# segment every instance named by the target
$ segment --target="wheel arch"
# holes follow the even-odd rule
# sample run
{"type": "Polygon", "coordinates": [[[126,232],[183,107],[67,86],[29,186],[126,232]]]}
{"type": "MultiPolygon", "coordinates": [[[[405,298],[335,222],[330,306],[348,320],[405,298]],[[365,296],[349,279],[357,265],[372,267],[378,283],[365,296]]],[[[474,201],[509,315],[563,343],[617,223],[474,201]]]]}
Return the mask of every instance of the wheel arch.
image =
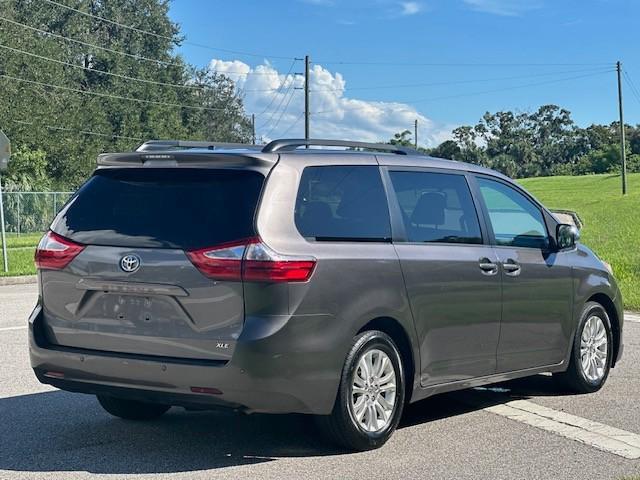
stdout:
{"type": "Polygon", "coordinates": [[[357,333],[360,334],[366,331],[378,330],[383,332],[391,337],[398,347],[404,365],[405,381],[405,403],[410,403],[416,383],[416,367],[417,359],[415,358],[414,351],[410,337],[408,333],[399,321],[391,317],[378,317],[371,320],[361,327],[357,333]]]}
{"type": "Polygon", "coordinates": [[[601,305],[605,309],[610,320],[613,339],[613,348],[612,367],[615,366],[618,356],[620,345],[621,335],[620,320],[618,312],[612,299],[606,293],[595,293],[588,298],[586,302],[595,302],[601,305]]]}

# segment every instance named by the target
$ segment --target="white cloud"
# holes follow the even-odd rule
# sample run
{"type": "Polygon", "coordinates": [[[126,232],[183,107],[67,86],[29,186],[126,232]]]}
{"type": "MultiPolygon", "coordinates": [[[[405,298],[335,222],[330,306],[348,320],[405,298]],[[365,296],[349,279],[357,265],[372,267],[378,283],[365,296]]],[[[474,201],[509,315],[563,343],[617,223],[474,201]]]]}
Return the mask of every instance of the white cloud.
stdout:
{"type": "MultiPolygon", "coordinates": [[[[376,142],[389,140],[395,133],[408,129],[413,132],[414,121],[418,119],[419,128],[418,137],[421,146],[435,146],[450,137],[452,127],[434,121],[407,104],[392,102],[359,100],[346,95],[346,81],[340,72],[333,73],[316,63],[310,72],[311,136],[317,138],[329,138],[376,142]]],[[[304,80],[302,76],[280,72],[267,63],[252,67],[240,61],[224,61],[215,59],[210,62],[210,68],[227,75],[235,81],[237,89],[243,95],[246,112],[256,114],[257,137],[266,140],[285,137],[302,137],[304,133],[304,96],[303,92],[304,80]]],[[[293,67],[294,73],[299,64],[293,67]]]]}
{"type": "Polygon", "coordinates": [[[420,3],[413,1],[409,1],[405,2],[400,2],[401,9],[401,14],[407,16],[416,14],[422,11],[422,6],[420,3]]]}
{"type": "Polygon", "coordinates": [[[504,16],[520,16],[529,11],[537,9],[541,6],[538,0],[463,0],[466,4],[479,11],[504,16]]]}

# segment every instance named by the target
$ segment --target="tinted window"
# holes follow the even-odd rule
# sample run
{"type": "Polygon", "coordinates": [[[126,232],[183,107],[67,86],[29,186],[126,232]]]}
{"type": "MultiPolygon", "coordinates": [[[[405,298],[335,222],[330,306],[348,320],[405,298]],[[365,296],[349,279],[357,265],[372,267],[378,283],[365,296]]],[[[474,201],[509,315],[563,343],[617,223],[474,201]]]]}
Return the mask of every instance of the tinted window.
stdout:
{"type": "Polygon", "coordinates": [[[296,204],[295,219],[298,230],[305,237],[320,240],[367,241],[389,241],[391,236],[387,202],[378,166],[323,166],[305,168],[301,179],[296,204]]]}
{"type": "Polygon", "coordinates": [[[548,245],[548,237],[542,213],[538,207],[525,196],[516,190],[500,182],[479,178],[478,180],[481,193],[487,208],[497,244],[522,247],[543,248],[548,245]]]}
{"type": "Polygon", "coordinates": [[[463,175],[408,171],[389,172],[393,186],[401,209],[408,241],[414,242],[482,243],[482,238],[478,218],[467,182],[463,175]]]}
{"type": "Polygon", "coordinates": [[[254,235],[254,215],[264,178],[260,173],[246,171],[231,171],[200,169],[126,169],[100,170],[83,186],[55,220],[52,229],[58,233],[81,243],[104,245],[142,247],[180,248],[185,249],[205,247],[254,235]]]}

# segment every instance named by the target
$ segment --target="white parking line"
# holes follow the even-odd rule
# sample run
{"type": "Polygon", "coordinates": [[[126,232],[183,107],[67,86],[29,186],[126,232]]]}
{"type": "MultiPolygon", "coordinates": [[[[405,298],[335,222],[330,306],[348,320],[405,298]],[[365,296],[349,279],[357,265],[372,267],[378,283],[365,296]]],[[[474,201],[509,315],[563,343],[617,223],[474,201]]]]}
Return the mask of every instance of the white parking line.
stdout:
{"type": "Polygon", "coordinates": [[[625,312],[624,317],[625,321],[628,321],[636,323],[640,323],[640,314],[636,313],[629,312],[625,312]]]}
{"type": "Polygon", "coordinates": [[[625,458],[634,460],[640,458],[640,435],[612,427],[593,421],[545,407],[526,400],[515,400],[506,403],[485,408],[486,411],[560,435],[564,437],[625,458]]]}
{"type": "Polygon", "coordinates": [[[0,332],[6,331],[10,331],[26,329],[28,327],[25,325],[21,325],[23,326],[4,327],[0,328],[0,332]]]}

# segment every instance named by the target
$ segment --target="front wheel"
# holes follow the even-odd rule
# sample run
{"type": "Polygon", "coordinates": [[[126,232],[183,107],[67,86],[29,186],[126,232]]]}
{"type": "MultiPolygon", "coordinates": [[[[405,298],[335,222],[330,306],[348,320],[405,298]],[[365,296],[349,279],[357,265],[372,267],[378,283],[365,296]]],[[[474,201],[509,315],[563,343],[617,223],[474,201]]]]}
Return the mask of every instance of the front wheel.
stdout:
{"type": "Polygon", "coordinates": [[[166,405],[142,402],[114,397],[110,396],[98,395],[97,398],[104,410],[114,416],[129,420],[151,420],[159,417],[169,410],[170,406],[166,405]]]}
{"type": "Polygon", "coordinates": [[[405,396],[405,383],[401,356],[393,340],[385,333],[378,331],[367,331],[355,337],[344,365],[338,394],[332,413],[318,418],[321,427],[331,440],[348,449],[362,451],[381,447],[390,437],[395,430],[401,418],[405,396]]]}
{"type": "Polygon", "coordinates": [[[566,372],[553,375],[563,387],[577,393],[591,393],[599,390],[604,384],[608,376],[611,367],[613,350],[612,345],[612,333],[610,320],[606,311],[601,305],[595,302],[588,302],[585,306],[575,335],[569,367],[566,372]]]}

